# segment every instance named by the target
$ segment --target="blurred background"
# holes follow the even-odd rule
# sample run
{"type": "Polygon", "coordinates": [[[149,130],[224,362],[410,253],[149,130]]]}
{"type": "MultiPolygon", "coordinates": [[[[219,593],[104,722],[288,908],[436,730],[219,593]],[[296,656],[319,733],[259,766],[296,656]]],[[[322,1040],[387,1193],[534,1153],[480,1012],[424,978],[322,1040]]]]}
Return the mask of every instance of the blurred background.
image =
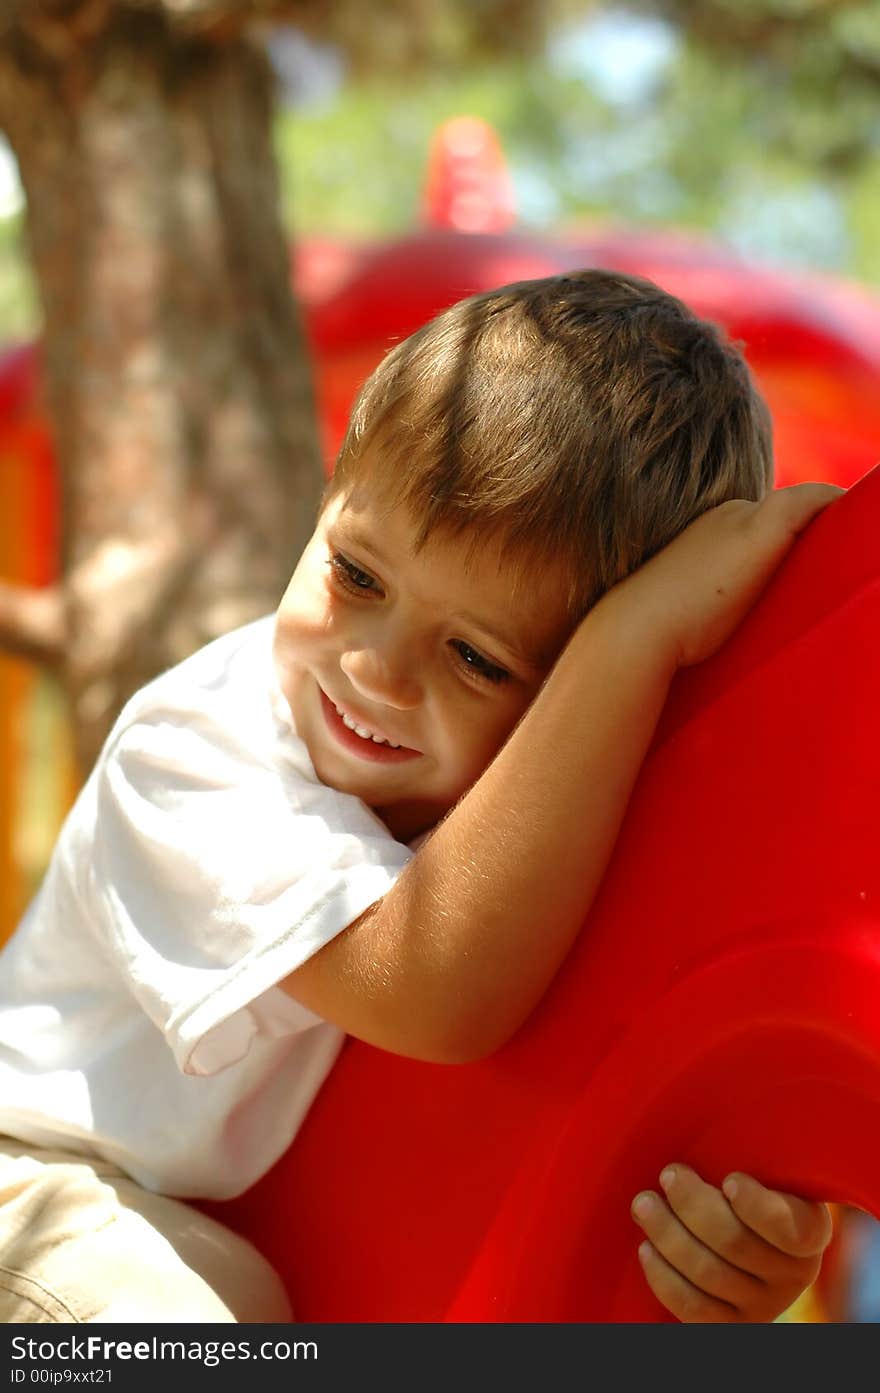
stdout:
{"type": "MultiPolygon", "coordinates": [[[[547,229],[598,216],[630,225],[697,229],[762,262],[832,271],[880,286],[880,19],[876,4],[831,0],[675,0],[666,4],[387,4],[366,23],[351,6],[329,4],[327,19],[315,25],[317,6],[300,5],[311,32],[282,24],[262,36],[280,82],[274,130],[287,232],[365,237],[398,233],[418,219],[429,139],[441,120],[464,113],[479,115],[495,126],[509,164],[519,225],[547,229]]],[[[40,323],[39,303],[21,243],[24,199],[13,154],[6,145],[0,157],[0,323],[7,338],[30,335],[40,323]]],[[[170,13],[197,12],[205,6],[168,3],[170,13]]],[[[242,14],[262,9],[241,0],[242,14]]]]}
{"type": "MultiPolygon", "coordinates": [[[[877,461],[880,427],[880,7],[872,0],[671,0],[620,5],[570,0],[394,0],[372,8],[347,0],[0,0],[0,651],[0,939],[10,932],[43,871],[61,819],[124,699],[143,682],[208,639],[273,608],[307,534],[356,389],[389,344],[464,293],[574,265],[604,264],[653,277],[741,340],[774,414],[779,483],[822,477],[850,485],[877,461]]],[[[871,1287],[873,1226],[850,1221],[823,1292],[794,1318],[880,1320],[880,1298],[871,1287]]]]}

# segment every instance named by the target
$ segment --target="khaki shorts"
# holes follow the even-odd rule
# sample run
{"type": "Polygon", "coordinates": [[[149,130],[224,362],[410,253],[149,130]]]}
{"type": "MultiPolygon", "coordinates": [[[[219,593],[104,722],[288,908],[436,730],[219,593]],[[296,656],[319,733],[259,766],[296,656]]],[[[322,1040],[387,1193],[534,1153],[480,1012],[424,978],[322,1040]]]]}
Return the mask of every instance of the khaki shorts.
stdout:
{"type": "Polygon", "coordinates": [[[63,1151],[50,1151],[0,1138],[0,1323],[216,1322],[235,1323],[288,1322],[292,1317],[282,1282],[251,1244],[182,1202],[148,1192],[111,1164],[63,1151]]]}

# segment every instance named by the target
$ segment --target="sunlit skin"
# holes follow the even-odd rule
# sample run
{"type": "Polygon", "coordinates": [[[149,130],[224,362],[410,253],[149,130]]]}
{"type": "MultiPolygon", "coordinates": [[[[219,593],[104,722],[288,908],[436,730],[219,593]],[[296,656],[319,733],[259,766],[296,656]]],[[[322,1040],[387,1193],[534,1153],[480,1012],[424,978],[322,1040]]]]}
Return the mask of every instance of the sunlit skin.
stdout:
{"type": "Polygon", "coordinates": [[[333,499],[324,510],[278,609],[274,653],[280,684],[320,780],[334,788],[358,796],[376,811],[398,839],[408,841],[435,824],[478,778],[533,699],[571,629],[563,567],[546,563],[533,583],[524,585],[513,561],[501,557],[499,543],[490,543],[474,557],[467,540],[443,535],[432,536],[421,550],[416,549],[417,524],[401,505],[391,509],[366,491],[363,496],[333,499]],[[362,728],[401,748],[361,737],[343,723],[339,709],[362,728]]]}

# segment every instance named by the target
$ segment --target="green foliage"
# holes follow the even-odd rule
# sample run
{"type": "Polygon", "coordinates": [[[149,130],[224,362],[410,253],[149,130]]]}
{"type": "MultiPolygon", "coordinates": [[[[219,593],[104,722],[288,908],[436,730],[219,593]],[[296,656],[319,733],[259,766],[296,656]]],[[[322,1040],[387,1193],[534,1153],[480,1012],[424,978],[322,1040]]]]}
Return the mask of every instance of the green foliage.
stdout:
{"type": "Polygon", "coordinates": [[[776,102],[774,141],[787,146],[797,158],[806,158],[834,173],[868,159],[880,144],[880,131],[876,115],[880,91],[880,7],[875,0],[699,0],[626,0],[631,7],[649,15],[662,11],[688,36],[689,41],[711,55],[717,66],[763,71],[768,97],[776,102]]]}
{"type": "Polygon", "coordinates": [[[848,201],[851,233],[853,240],[852,269],[854,273],[867,282],[880,286],[880,184],[880,153],[862,166],[853,182],[848,201]]]}
{"type": "Polygon", "coordinates": [[[23,215],[19,214],[5,218],[0,217],[0,347],[8,342],[27,340],[35,333],[39,318],[36,290],[28,265],[23,242],[23,215]]]}
{"type": "Polygon", "coordinates": [[[731,242],[751,257],[829,269],[878,283],[880,195],[876,166],[880,151],[850,142],[850,159],[843,159],[850,110],[867,117],[865,90],[858,87],[845,111],[827,112],[803,65],[784,84],[769,56],[735,50],[722,61],[715,47],[695,40],[679,43],[668,63],[642,93],[623,101],[568,63],[561,66],[549,55],[500,59],[463,72],[437,71],[414,83],[386,78],[347,84],[325,105],[279,113],[278,140],[286,214],[291,231],[379,236],[411,226],[417,216],[431,135],[441,119],[458,114],[482,115],[496,128],[513,171],[522,222],[553,227],[598,217],[636,225],[688,227],[731,242]]]}
{"type": "Polygon", "coordinates": [[[440,121],[465,113],[489,120],[513,160],[559,163],[566,142],[557,101],[549,102],[540,66],[513,59],[461,72],[434,72],[416,83],[375,78],[345,87],[336,99],[324,107],[280,111],[276,126],[284,212],[291,230],[377,237],[411,225],[417,218],[431,137],[440,121]]]}

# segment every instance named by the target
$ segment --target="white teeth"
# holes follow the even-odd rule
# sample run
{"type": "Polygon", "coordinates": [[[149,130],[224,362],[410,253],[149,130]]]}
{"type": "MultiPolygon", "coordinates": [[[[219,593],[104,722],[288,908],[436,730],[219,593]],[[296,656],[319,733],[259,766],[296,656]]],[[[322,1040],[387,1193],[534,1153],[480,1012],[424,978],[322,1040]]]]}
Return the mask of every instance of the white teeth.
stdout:
{"type": "Polygon", "coordinates": [[[335,709],[346,727],[353,731],[360,737],[364,739],[370,739],[378,744],[387,745],[391,748],[398,749],[400,745],[389,741],[383,737],[377,735],[368,729],[356,723],[353,718],[337,706],[335,709]]]}

